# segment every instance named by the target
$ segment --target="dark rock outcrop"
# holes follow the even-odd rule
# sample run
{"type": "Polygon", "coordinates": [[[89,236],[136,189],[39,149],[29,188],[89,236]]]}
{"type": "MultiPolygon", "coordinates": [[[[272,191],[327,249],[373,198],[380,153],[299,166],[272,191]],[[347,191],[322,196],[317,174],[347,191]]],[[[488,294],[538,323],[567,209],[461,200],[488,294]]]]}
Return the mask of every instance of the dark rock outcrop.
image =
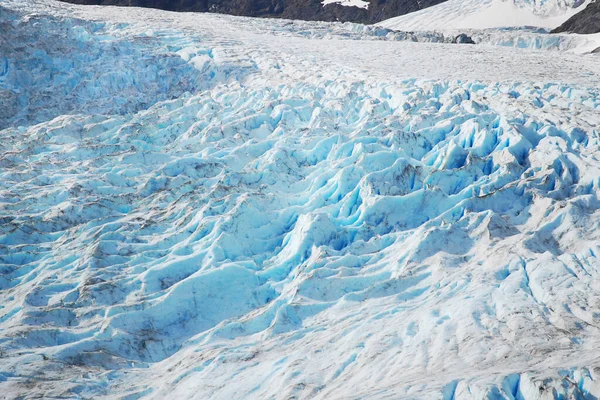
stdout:
{"type": "Polygon", "coordinates": [[[596,0],[595,2],[591,3],[583,10],[573,16],[560,26],[552,31],[552,33],[570,32],[574,33],[587,34],[597,33],[600,32],[600,0],[596,0]]]}
{"type": "Polygon", "coordinates": [[[149,7],[172,11],[185,11],[212,12],[242,16],[261,17],[273,17],[293,19],[323,21],[347,21],[363,23],[375,23],[386,19],[416,11],[444,2],[446,0],[371,0],[368,9],[344,6],[337,4],[322,5],[322,0],[63,0],[74,4],[128,6],[149,7]]]}
{"type": "Polygon", "coordinates": [[[460,44],[475,44],[475,43],[471,37],[466,34],[463,33],[459,35],[454,39],[453,43],[460,44]]]}

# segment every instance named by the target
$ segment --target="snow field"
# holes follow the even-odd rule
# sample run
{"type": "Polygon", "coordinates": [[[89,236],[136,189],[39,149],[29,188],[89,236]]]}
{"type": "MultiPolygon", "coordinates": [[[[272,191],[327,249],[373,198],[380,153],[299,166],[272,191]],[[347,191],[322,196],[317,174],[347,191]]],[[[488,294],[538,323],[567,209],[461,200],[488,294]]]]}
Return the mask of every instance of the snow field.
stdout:
{"type": "Polygon", "coordinates": [[[586,7],[590,0],[451,0],[413,13],[389,19],[378,24],[391,29],[402,30],[437,30],[460,29],[482,29],[516,27],[556,28],[572,16],[586,7]]]}

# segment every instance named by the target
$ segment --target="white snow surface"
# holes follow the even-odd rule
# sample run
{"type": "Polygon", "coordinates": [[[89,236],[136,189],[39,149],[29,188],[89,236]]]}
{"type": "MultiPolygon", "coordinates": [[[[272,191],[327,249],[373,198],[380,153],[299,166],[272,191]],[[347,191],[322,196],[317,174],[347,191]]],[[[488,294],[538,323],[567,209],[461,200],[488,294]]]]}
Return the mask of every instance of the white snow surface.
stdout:
{"type": "Polygon", "coordinates": [[[361,8],[368,9],[369,3],[368,1],[360,0],[323,0],[322,4],[324,6],[328,4],[338,4],[343,6],[352,7],[356,7],[361,8]]]}
{"type": "Polygon", "coordinates": [[[5,398],[344,399],[590,399],[600,397],[600,134],[600,73],[597,56],[500,46],[428,43],[437,36],[419,36],[424,42],[387,40],[389,33],[349,25],[248,19],[208,14],[177,14],[148,9],[72,6],[49,0],[0,2],[0,358],[0,396],[5,398]]]}
{"type": "Polygon", "coordinates": [[[391,29],[402,30],[416,30],[483,29],[509,27],[537,27],[554,29],[559,26],[576,13],[584,9],[591,0],[449,0],[435,6],[380,22],[378,25],[391,29]]]}

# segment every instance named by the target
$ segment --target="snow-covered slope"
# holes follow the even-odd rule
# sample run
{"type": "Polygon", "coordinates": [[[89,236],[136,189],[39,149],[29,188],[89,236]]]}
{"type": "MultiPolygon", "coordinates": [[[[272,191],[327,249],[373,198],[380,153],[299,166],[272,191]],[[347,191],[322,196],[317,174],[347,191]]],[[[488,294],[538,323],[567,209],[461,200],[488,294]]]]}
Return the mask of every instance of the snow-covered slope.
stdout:
{"type": "Polygon", "coordinates": [[[398,30],[436,30],[459,29],[482,29],[506,27],[521,27],[525,26],[547,28],[555,28],[585,7],[589,0],[549,0],[545,1],[533,0],[448,0],[447,2],[419,11],[383,21],[377,25],[398,30]]]}
{"type": "Polygon", "coordinates": [[[344,399],[422,398],[471,399],[591,398],[600,396],[600,210],[600,107],[598,57],[500,47],[369,40],[346,40],[346,26],[330,25],[332,36],[318,39],[307,26],[213,15],[179,14],[137,9],[81,8],[52,2],[19,0],[0,3],[0,76],[0,338],[0,395],[7,398],[344,399]]]}
{"type": "Polygon", "coordinates": [[[324,6],[328,4],[339,4],[343,6],[350,7],[356,7],[361,8],[368,9],[369,3],[368,1],[358,0],[323,0],[323,4],[324,6]]]}
{"type": "Polygon", "coordinates": [[[584,34],[600,34],[600,2],[596,1],[592,2],[586,7],[566,21],[560,27],[555,28],[554,32],[568,32],[584,34]]]}

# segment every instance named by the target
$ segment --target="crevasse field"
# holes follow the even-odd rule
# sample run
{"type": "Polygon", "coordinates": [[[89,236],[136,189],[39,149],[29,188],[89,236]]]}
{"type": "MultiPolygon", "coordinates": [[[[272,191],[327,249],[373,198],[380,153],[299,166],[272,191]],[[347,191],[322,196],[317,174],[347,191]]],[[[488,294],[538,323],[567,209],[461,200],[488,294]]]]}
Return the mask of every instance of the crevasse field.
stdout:
{"type": "Polygon", "coordinates": [[[258,20],[199,14],[174,14],[154,10],[78,7],[50,1],[2,0],[0,8],[0,398],[309,399],[596,399],[600,388],[600,57],[571,52],[587,39],[526,31],[485,33],[486,42],[475,45],[444,44],[440,34],[405,35],[357,25],[258,20]]]}

